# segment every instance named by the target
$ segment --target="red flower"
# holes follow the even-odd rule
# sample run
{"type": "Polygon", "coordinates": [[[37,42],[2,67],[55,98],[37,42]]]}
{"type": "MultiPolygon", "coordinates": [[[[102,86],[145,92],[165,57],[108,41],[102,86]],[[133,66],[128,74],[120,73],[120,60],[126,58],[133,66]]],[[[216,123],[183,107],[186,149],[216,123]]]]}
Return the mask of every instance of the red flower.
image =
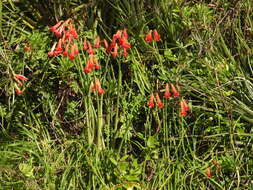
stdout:
{"type": "Polygon", "coordinates": [[[75,57],[77,52],[76,51],[76,46],[74,43],[71,47],[71,51],[69,55],[70,60],[73,60],[75,57]]]}
{"type": "Polygon", "coordinates": [[[90,42],[86,42],[88,43],[88,54],[92,55],[96,54],[95,53],[93,49],[90,42]]]}
{"type": "Polygon", "coordinates": [[[125,48],[123,49],[124,53],[123,52],[124,57],[127,57],[128,55],[127,49],[125,48]]]}
{"type": "Polygon", "coordinates": [[[160,34],[156,31],[158,30],[154,30],[154,40],[156,41],[160,41],[160,34]]]}
{"type": "Polygon", "coordinates": [[[51,27],[50,26],[50,31],[54,33],[56,32],[57,28],[61,25],[63,21],[59,21],[58,23],[51,27]]]}
{"type": "Polygon", "coordinates": [[[94,48],[100,48],[100,37],[97,37],[95,40],[94,44],[94,48]]]}
{"type": "Polygon", "coordinates": [[[184,108],[185,111],[189,111],[190,109],[190,108],[185,100],[184,99],[182,100],[184,108]]]}
{"type": "Polygon", "coordinates": [[[113,52],[111,52],[112,56],[112,57],[116,57],[118,53],[118,47],[116,43],[116,47],[115,45],[113,52]]]}
{"type": "Polygon", "coordinates": [[[211,178],[212,176],[211,170],[210,167],[208,167],[205,172],[207,178],[211,178]]]}
{"type": "Polygon", "coordinates": [[[186,104],[185,100],[182,99],[180,102],[180,117],[184,117],[187,116],[187,112],[189,109],[188,105],[186,104]]]}
{"type": "Polygon", "coordinates": [[[116,34],[113,35],[113,41],[115,41],[120,38],[121,38],[122,30],[118,30],[116,33],[116,34]]]}
{"type": "Polygon", "coordinates": [[[151,29],[147,35],[146,33],[145,40],[147,42],[151,42],[153,39],[152,35],[152,31],[151,29]]]}
{"type": "Polygon", "coordinates": [[[88,40],[84,40],[83,47],[84,50],[88,50],[89,47],[87,41],[88,40]]]}
{"type": "Polygon", "coordinates": [[[180,95],[179,93],[173,84],[171,84],[172,91],[175,99],[177,97],[180,95]]]}
{"type": "Polygon", "coordinates": [[[171,94],[169,90],[169,87],[168,82],[165,87],[165,91],[163,97],[167,99],[171,97],[171,94]]]}
{"type": "Polygon", "coordinates": [[[16,74],[13,76],[17,79],[24,81],[28,81],[29,79],[22,75],[16,74]]]}
{"type": "Polygon", "coordinates": [[[132,47],[131,46],[130,44],[125,37],[121,37],[123,38],[120,38],[120,45],[124,48],[128,49],[132,47]]]}
{"type": "Polygon", "coordinates": [[[65,26],[63,23],[54,33],[57,37],[61,37],[63,32],[65,28],[65,26]]]}
{"type": "Polygon", "coordinates": [[[65,57],[69,56],[68,51],[69,51],[69,47],[70,41],[66,46],[64,52],[61,54],[65,57]]]}
{"type": "Polygon", "coordinates": [[[75,39],[79,38],[78,37],[78,35],[75,28],[71,23],[69,26],[69,33],[71,36],[72,37],[75,39]]]}
{"type": "Polygon", "coordinates": [[[164,106],[164,105],[161,100],[157,92],[156,94],[156,101],[157,105],[159,108],[163,108],[164,106]]]}
{"type": "Polygon", "coordinates": [[[20,88],[16,86],[15,85],[15,90],[17,95],[18,95],[22,94],[22,90],[20,90],[20,88]]]}
{"type": "Polygon", "coordinates": [[[62,51],[62,39],[60,39],[57,44],[56,48],[54,52],[56,56],[57,55],[60,54],[62,51]]]}
{"type": "Polygon", "coordinates": [[[91,90],[96,91],[97,91],[99,95],[101,95],[105,92],[104,91],[101,86],[99,79],[95,78],[95,84],[93,85],[92,83],[91,88],[91,90]]]}
{"type": "Polygon", "coordinates": [[[95,66],[94,63],[94,58],[92,53],[89,57],[89,59],[88,59],[85,67],[83,71],[84,72],[87,74],[90,72],[92,71],[90,70],[93,70],[95,66]]]}
{"type": "Polygon", "coordinates": [[[150,98],[148,104],[149,107],[152,108],[154,107],[154,96],[153,92],[150,96],[150,98]]]}
{"type": "Polygon", "coordinates": [[[127,30],[128,29],[124,28],[123,33],[123,37],[127,39],[128,37],[127,30]]]}
{"type": "Polygon", "coordinates": [[[56,44],[55,42],[51,49],[49,53],[48,51],[48,57],[51,57],[56,56],[55,52],[54,52],[56,45],[56,44]]]}

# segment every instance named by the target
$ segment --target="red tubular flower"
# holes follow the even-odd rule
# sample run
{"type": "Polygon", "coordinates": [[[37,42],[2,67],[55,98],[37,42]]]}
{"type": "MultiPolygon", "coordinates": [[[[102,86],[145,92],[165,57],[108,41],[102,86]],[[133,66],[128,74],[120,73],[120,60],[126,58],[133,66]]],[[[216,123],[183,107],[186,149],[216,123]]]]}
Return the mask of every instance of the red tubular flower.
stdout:
{"type": "Polygon", "coordinates": [[[154,40],[156,41],[160,41],[160,34],[156,31],[158,30],[154,30],[154,40]]]}
{"type": "Polygon", "coordinates": [[[116,43],[116,47],[115,45],[113,52],[111,52],[112,56],[112,57],[116,57],[118,53],[118,47],[116,43]]]}
{"type": "Polygon", "coordinates": [[[94,48],[100,48],[100,37],[97,37],[95,40],[94,44],[94,48]]]}
{"type": "Polygon", "coordinates": [[[124,28],[123,33],[124,38],[128,39],[126,38],[128,38],[127,30],[128,29],[124,28]]]}
{"type": "Polygon", "coordinates": [[[211,178],[212,176],[211,170],[210,167],[208,167],[205,172],[207,178],[211,178]]]}
{"type": "Polygon", "coordinates": [[[89,59],[88,59],[85,67],[83,71],[83,72],[87,74],[91,72],[94,68],[95,67],[94,62],[94,58],[92,53],[89,57],[89,59]]]}
{"type": "Polygon", "coordinates": [[[185,109],[185,105],[183,100],[181,100],[180,103],[180,117],[184,117],[187,116],[187,110],[185,109]]]}
{"type": "Polygon", "coordinates": [[[87,40],[84,40],[83,47],[84,50],[88,50],[89,48],[87,40]]]}
{"type": "Polygon", "coordinates": [[[148,106],[151,108],[155,107],[154,106],[154,95],[153,92],[150,96],[150,98],[148,102],[148,106]]]}
{"type": "Polygon", "coordinates": [[[73,43],[74,49],[74,55],[78,55],[79,53],[78,47],[76,43],[74,45],[73,43]]]}
{"type": "Polygon", "coordinates": [[[124,52],[123,54],[125,58],[126,56],[127,58],[128,54],[127,49],[125,47],[124,50],[123,49],[124,52]]]}
{"type": "Polygon", "coordinates": [[[88,54],[90,55],[94,55],[95,53],[92,47],[90,42],[86,42],[88,43],[88,54]]]}
{"type": "Polygon", "coordinates": [[[29,79],[22,75],[16,74],[13,76],[17,79],[24,81],[28,81],[29,79]]]}
{"type": "Polygon", "coordinates": [[[128,49],[132,47],[131,46],[130,44],[125,37],[121,37],[123,38],[120,38],[120,43],[121,41],[120,45],[124,48],[128,49]]]}
{"type": "Polygon", "coordinates": [[[65,28],[65,25],[63,24],[53,33],[57,36],[55,37],[61,37],[63,32],[65,28]]]}
{"type": "Polygon", "coordinates": [[[101,86],[99,79],[95,78],[95,84],[93,85],[92,83],[91,88],[91,90],[96,91],[97,91],[99,95],[101,95],[105,92],[104,91],[101,86]]]}
{"type": "Polygon", "coordinates": [[[54,52],[56,56],[57,55],[60,54],[62,51],[62,39],[60,39],[57,44],[56,48],[54,52]]]}
{"type": "Polygon", "coordinates": [[[182,100],[184,108],[185,111],[189,111],[190,109],[190,108],[185,100],[184,99],[182,100]]]}
{"type": "Polygon", "coordinates": [[[54,33],[56,32],[57,28],[61,25],[63,21],[59,21],[58,23],[51,27],[50,26],[50,31],[54,33]]]}
{"type": "Polygon", "coordinates": [[[65,57],[69,56],[69,52],[68,54],[70,42],[69,41],[65,47],[65,49],[63,53],[61,54],[65,57]]]}
{"type": "Polygon", "coordinates": [[[146,33],[145,40],[147,42],[151,42],[153,39],[152,35],[152,31],[151,29],[148,33],[147,35],[146,33]]]}
{"type": "Polygon", "coordinates": [[[180,95],[179,93],[173,84],[171,84],[172,91],[175,99],[177,97],[180,95]]]}
{"type": "Polygon", "coordinates": [[[101,66],[95,58],[94,61],[95,69],[101,69],[101,66]]]}
{"type": "Polygon", "coordinates": [[[171,97],[171,94],[169,90],[169,87],[168,82],[165,87],[165,91],[163,97],[167,99],[171,97]]]}
{"type": "Polygon", "coordinates": [[[116,33],[116,34],[113,35],[113,41],[115,41],[120,38],[121,38],[122,32],[122,30],[118,30],[116,33]]]}
{"type": "Polygon", "coordinates": [[[74,37],[72,38],[76,39],[78,38],[78,35],[75,28],[72,24],[69,24],[68,28],[69,26],[69,31],[70,37],[74,37]]]}
{"type": "Polygon", "coordinates": [[[71,51],[69,55],[69,59],[71,60],[75,60],[74,59],[76,55],[75,52],[76,54],[75,50],[75,46],[74,43],[71,47],[71,51]]]}
{"type": "Polygon", "coordinates": [[[18,95],[22,94],[22,90],[20,90],[20,88],[16,86],[15,85],[15,90],[17,95],[18,95]]]}
{"type": "Polygon", "coordinates": [[[56,44],[55,42],[51,49],[49,53],[48,51],[48,57],[51,57],[56,56],[55,52],[54,52],[56,45],[56,44]]]}
{"type": "Polygon", "coordinates": [[[156,101],[157,105],[159,108],[163,108],[164,106],[164,105],[161,100],[157,92],[156,94],[156,101]]]}

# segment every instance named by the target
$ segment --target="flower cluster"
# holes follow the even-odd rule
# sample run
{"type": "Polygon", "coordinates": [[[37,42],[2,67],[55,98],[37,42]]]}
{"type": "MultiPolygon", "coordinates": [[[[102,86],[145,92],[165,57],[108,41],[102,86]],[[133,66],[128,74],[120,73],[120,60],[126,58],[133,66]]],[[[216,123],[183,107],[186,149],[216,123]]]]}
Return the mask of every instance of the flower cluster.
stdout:
{"type": "MultiPolygon", "coordinates": [[[[172,98],[172,94],[173,94],[173,98],[176,98],[180,96],[180,94],[178,90],[179,89],[177,86],[177,88],[172,84],[169,86],[168,82],[165,86],[165,90],[163,94],[163,96],[165,99],[169,99],[172,98]],[[172,91],[171,93],[170,88],[170,86],[172,91]]],[[[152,108],[156,105],[155,104],[154,102],[156,102],[157,107],[161,109],[162,108],[164,107],[164,104],[160,98],[159,94],[157,93],[151,93],[148,103],[148,105],[151,109],[152,108]]],[[[181,99],[180,104],[180,117],[184,117],[187,116],[187,113],[190,109],[187,103],[184,99],[181,99]]]]}
{"type": "Polygon", "coordinates": [[[149,31],[146,35],[144,40],[149,43],[150,42],[154,40],[155,41],[160,41],[160,35],[157,31],[156,28],[154,31],[152,30],[149,31]],[[152,34],[153,32],[153,36],[152,34]]]}
{"type": "Polygon", "coordinates": [[[56,37],[60,38],[56,44],[55,42],[51,49],[49,53],[48,51],[48,56],[51,57],[58,56],[56,55],[62,54],[62,56],[67,57],[69,57],[70,60],[73,60],[78,53],[79,53],[77,44],[73,40],[78,38],[78,35],[74,26],[71,22],[71,19],[69,19],[65,21],[60,21],[55,25],[51,27],[50,26],[50,31],[53,32],[56,37]]]}
{"type": "Polygon", "coordinates": [[[124,57],[127,57],[128,55],[128,49],[132,48],[131,47],[131,45],[128,41],[128,37],[127,30],[125,29],[123,30],[118,30],[113,36],[112,41],[110,45],[111,46],[107,45],[106,49],[108,53],[111,53],[112,57],[116,57],[118,54],[119,48],[123,49],[123,53],[124,57]]]}
{"type": "Polygon", "coordinates": [[[18,95],[22,94],[22,90],[19,88],[23,86],[24,82],[29,80],[29,79],[22,75],[16,74],[14,74],[14,80],[16,81],[15,88],[16,94],[18,95]]]}
{"type": "Polygon", "coordinates": [[[92,81],[90,89],[93,91],[99,92],[97,93],[100,95],[101,95],[105,92],[104,91],[101,86],[99,79],[95,78],[95,85],[92,81]]]}

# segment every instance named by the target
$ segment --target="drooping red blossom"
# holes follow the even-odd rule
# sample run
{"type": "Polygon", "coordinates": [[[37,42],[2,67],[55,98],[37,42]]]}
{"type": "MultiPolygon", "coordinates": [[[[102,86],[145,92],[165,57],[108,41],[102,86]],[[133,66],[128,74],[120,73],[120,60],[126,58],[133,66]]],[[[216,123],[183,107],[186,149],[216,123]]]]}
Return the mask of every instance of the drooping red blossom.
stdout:
{"type": "Polygon", "coordinates": [[[22,75],[16,74],[13,76],[17,79],[24,81],[28,81],[29,79],[22,75]]]}
{"type": "Polygon", "coordinates": [[[22,90],[20,90],[20,88],[16,86],[15,87],[15,91],[17,95],[18,95],[22,94],[22,90]]]}
{"type": "Polygon", "coordinates": [[[156,41],[160,41],[160,34],[156,31],[158,30],[154,30],[154,40],[156,41]]]}
{"type": "Polygon", "coordinates": [[[148,106],[151,108],[155,107],[154,106],[154,95],[153,92],[150,96],[150,98],[148,102],[148,106]]]}
{"type": "Polygon", "coordinates": [[[189,111],[190,109],[190,108],[187,103],[186,100],[182,99],[183,104],[184,108],[185,111],[189,111]]]}
{"type": "Polygon", "coordinates": [[[48,57],[51,57],[56,56],[55,52],[54,52],[56,45],[56,44],[55,42],[51,49],[49,53],[48,51],[48,57]]]}
{"type": "Polygon", "coordinates": [[[58,23],[51,27],[50,26],[50,31],[54,33],[56,32],[57,28],[61,25],[63,21],[59,21],[58,23]]]}
{"type": "Polygon", "coordinates": [[[75,56],[79,54],[79,52],[78,47],[76,43],[73,44],[74,48],[74,52],[75,56]]]}
{"type": "Polygon", "coordinates": [[[70,42],[66,44],[68,45],[65,46],[65,49],[63,53],[61,54],[65,57],[69,56],[69,48],[70,42]]]}
{"type": "Polygon", "coordinates": [[[174,98],[178,97],[180,95],[178,91],[172,83],[171,86],[174,98]]]}
{"type": "Polygon", "coordinates": [[[124,57],[127,57],[128,55],[127,49],[125,47],[123,50],[124,52],[123,53],[124,57]]]}
{"type": "Polygon", "coordinates": [[[122,30],[118,30],[116,33],[116,34],[113,35],[113,41],[115,41],[115,43],[117,39],[121,38],[122,32],[122,30]]]}
{"type": "Polygon", "coordinates": [[[65,24],[63,23],[54,33],[56,37],[61,37],[63,33],[65,28],[65,24]]]}
{"type": "Polygon", "coordinates": [[[69,32],[72,38],[73,37],[75,39],[79,38],[78,37],[78,35],[74,26],[72,25],[74,24],[69,24],[69,32]]]}
{"type": "Polygon", "coordinates": [[[94,62],[94,58],[93,54],[91,54],[88,59],[85,67],[83,71],[83,72],[87,74],[91,72],[94,68],[95,66],[94,62]]]}
{"type": "Polygon", "coordinates": [[[86,42],[88,43],[88,54],[90,55],[94,55],[95,53],[90,42],[86,42]]]}
{"type": "Polygon", "coordinates": [[[146,34],[145,39],[146,42],[151,42],[153,39],[152,34],[152,30],[151,30],[146,34]]]}
{"type": "Polygon", "coordinates": [[[156,101],[157,105],[159,108],[163,108],[164,106],[164,105],[161,100],[157,92],[156,94],[156,101]]]}
{"type": "Polygon", "coordinates": [[[111,52],[112,56],[112,57],[116,57],[118,54],[118,47],[116,43],[116,46],[115,46],[113,51],[111,52]]]}
{"type": "Polygon", "coordinates": [[[101,65],[99,63],[95,58],[94,61],[95,69],[101,69],[101,65]]]}
{"type": "Polygon", "coordinates": [[[61,53],[63,49],[62,48],[62,39],[59,39],[59,40],[55,49],[54,54],[57,55],[61,53]]]}
{"type": "Polygon", "coordinates": [[[121,37],[123,38],[120,38],[120,43],[121,41],[120,45],[124,48],[128,49],[132,47],[131,46],[130,44],[125,37],[121,37]]]}
{"type": "Polygon", "coordinates": [[[123,33],[123,37],[127,39],[128,37],[127,30],[128,29],[124,28],[123,33]]]}
{"type": "Polygon", "coordinates": [[[104,91],[101,86],[99,79],[95,78],[95,84],[91,84],[91,90],[96,91],[97,91],[99,95],[101,95],[105,92],[104,91]]]}
{"type": "Polygon", "coordinates": [[[171,97],[171,93],[170,92],[168,82],[165,87],[165,91],[163,97],[167,99],[171,97]]]}
{"type": "Polygon", "coordinates": [[[94,44],[94,48],[100,48],[100,37],[97,37],[95,40],[94,44]]]}
{"type": "Polygon", "coordinates": [[[180,103],[180,117],[186,117],[187,115],[187,110],[185,109],[185,105],[183,100],[181,100],[180,103]]]}
{"type": "Polygon", "coordinates": [[[208,167],[205,171],[206,177],[208,178],[212,178],[212,173],[210,167],[208,167]]]}
{"type": "Polygon", "coordinates": [[[83,44],[83,48],[84,50],[88,50],[89,48],[87,40],[85,39],[83,44]]]}
{"type": "Polygon", "coordinates": [[[69,59],[71,60],[75,60],[74,59],[76,55],[76,47],[74,43],[71,47],[71,51],[69,55],[69,59]]]}

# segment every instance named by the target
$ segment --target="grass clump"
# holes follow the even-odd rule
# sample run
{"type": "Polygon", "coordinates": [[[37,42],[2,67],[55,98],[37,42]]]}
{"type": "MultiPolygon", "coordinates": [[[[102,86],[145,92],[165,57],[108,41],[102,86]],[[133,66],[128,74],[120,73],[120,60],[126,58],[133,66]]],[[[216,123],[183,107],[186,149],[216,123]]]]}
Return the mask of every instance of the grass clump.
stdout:
{"type": "Polygon", "coordinates": [[[142,0],[132,1],[48,1],[49,9],[45,10],[45,5],[34,1],[7,1],[0,3],[1,28],[0,65],[0,127],[0,185],[1,189],[248,189],[252,188],[252,134],[251,126],[253,115],[251,103],[252,97],[252,71],[251,67],[252,49],[252,2],[248,0],[242,1],[234,1],[218,0],[214,2],[202,2],[176,0],[147,2],[142,0]]]}

